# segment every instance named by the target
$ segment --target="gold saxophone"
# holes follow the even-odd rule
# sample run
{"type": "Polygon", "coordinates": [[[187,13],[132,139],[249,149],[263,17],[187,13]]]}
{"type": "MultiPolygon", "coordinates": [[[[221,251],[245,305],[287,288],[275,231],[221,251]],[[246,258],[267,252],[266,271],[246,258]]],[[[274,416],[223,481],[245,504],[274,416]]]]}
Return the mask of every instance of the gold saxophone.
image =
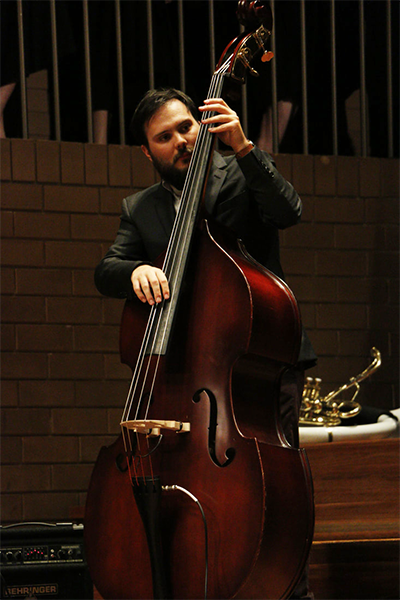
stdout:
{"type": "Polygon", "coordinates": [[[321,379],[317,378],[307,377],[303,391],[302,400],[300,411],[300,425],[324,426],[336,426],[340,424],[342,419],[350,418],[359,413],[361,409],[361,405],[354,401],[360,389],[359,383],[368,377],[381,366],[381,354],[374,346],[370,352],[373,359],[372,363],[363,371],[358,375],[352,378],[345,384],[323,397],[320,396],[321,379]],[[355,385],[356,390],[350,400],[334,401],[337,396],[355,385]]]}

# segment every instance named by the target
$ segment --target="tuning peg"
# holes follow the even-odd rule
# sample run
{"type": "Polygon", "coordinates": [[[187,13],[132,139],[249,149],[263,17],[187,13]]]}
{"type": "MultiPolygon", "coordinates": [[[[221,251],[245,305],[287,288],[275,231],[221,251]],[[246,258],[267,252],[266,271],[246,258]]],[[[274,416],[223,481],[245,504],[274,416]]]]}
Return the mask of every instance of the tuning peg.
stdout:
{"type": "Polygon", "coordinates": [[[264,62],[268,62],[274,57],[274,53],[271,51],[265,51],[261,58],[261,61],[264,62]]]}

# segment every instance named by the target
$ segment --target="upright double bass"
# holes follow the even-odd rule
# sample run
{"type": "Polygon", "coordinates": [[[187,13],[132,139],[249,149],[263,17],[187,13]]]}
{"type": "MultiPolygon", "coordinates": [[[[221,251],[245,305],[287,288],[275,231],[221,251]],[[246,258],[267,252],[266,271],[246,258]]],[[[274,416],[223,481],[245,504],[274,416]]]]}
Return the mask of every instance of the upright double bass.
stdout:
{"type": "MultiPolygon", "coordinates": [[[[277,599],[289,597],[303,571],[312,540],[313,524],[312,482],[305,451],[289,447],[280,424],[278,399],[282,374],[297,360],[301,334],[299,311],[294,296],[285,283],[254,260],[239,241],[205,214],[203,198],[215,137],[201,124],[170,241],[160,263],[170,283],[171,299],[150,307],[128,300],[123,311],[120,339],[121,359],[132,368],[133,376],[121,423],[121,434],[113,445],[101,449],[91,477],[85,512],[85,538],[86,554],[91,576],[102,597],[109,599],[138,599],[161,598],[188,599],[213,598],[277,599]]],[[[212,78],[208,98],[221,96],[226,79],[242,81],[255,55],[269,57],[264,47],[272,26],[271,10],[262,2],[241,0],[237,9],[241,22],[246,24],[245,32],[228,45],[212,78]]]]}

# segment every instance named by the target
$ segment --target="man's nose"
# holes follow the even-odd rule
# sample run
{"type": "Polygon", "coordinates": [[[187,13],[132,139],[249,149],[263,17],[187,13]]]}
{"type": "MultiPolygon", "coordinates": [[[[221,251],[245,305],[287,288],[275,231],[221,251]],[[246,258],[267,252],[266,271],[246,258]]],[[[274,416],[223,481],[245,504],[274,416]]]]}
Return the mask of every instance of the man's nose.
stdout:
{"type": "Polygon", "coordinates": [[[176,146],[179,148],[185,147],[187,144],[187,140],[185,135],[178,132],[176,138],[176,146]]]}

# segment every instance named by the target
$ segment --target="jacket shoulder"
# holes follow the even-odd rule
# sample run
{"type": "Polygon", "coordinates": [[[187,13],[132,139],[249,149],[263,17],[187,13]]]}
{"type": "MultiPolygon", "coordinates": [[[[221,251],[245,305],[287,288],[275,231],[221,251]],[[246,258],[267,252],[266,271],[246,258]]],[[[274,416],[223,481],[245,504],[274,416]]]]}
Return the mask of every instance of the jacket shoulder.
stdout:
{"type": "Polygon", "coordinates": [[[136,213],[139,209],[139,211],[144,207],[148,208],[148,202],[152,199],[157,197],[161,193],[162,187],[160,183],[157,183],[150,187],[135,193],[128,196],[123,199],[123,209],[130,214],[136,213]]]}

